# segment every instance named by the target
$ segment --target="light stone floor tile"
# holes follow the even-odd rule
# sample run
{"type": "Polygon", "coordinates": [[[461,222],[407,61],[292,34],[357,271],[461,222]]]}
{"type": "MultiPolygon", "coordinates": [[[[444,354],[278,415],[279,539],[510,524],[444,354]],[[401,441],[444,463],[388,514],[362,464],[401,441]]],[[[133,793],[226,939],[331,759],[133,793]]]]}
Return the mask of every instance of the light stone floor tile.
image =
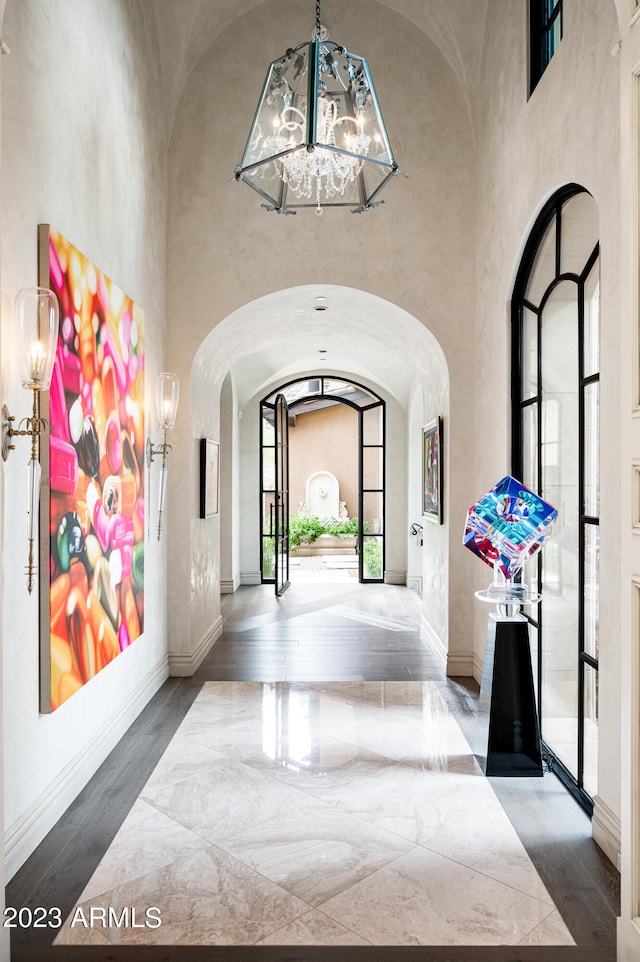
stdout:
{"type": "Polygon", "coordinates": [[[544,945],[573,945],[574,941],[561,917],[559,912],[555,910],[523,938],[519,944],[523,946],[544,945]]]}
{"type": "Polygon", "coordinates": [[[441,856],[418,847],[322,905],[322,912],[378,945],[474,945],[517,944],[536,926],[553,911],[553,905],[525,895],[441,856]]]}
{"type": "Polygon", "coordinates": [[[394,834],[386,832],[349,814],[320,805],[305,809],[301,820],[286,813],[219,844],[227,852],[311,905],[317,906],[389,863],[412,848],[412,844],[394,834]]]}
{"type": "MultiPolygon", "coordinates": [[[[144,919],[146,910],[152,906],[161,909],[161,923],[160,927],[112,927],[101,931],[112,944],[198,945],[254,944],[307,912],[309,906],[215,847],[210,845],[198,853],[179,860],[113,890],[105,898],[91,900],[91,904],[118,909],[124,906],[135,908],[138,921],[144,919]]],[[[58,938],[58,943],[67,944],[67,930],[63,927],[58,938]]],[[[82,906],[88,910],[89,902],[82,906]]]]}
{"type": "Polygon", "coordinates": [[[90,920],[79,915],[72,929],[67,925],[63,926],[54,941],[54,944],[73,945],[110,946],[111,944],[107,938],[102,934],[102,929],[95,924],[90,922],[90,920]]]}
{"type": "Polygon", "coordinates": [[[133,880],[140,875],[167,865],[188,854],[195,854],[203,848],[202,838],[185,828],[173,819],[158,811],[139,798],[134,805],[80,897],[80,902],[86,902],[104,893],[133,880]]]}
{"type": "Polygon", "coordinates": [[[165,751],[160,762],[146,783],[147,790],[151,791],[157,786],[177,783],[193,775],[194,771],[213,769],[225,759],[225,754],[179,732],[174,737],[165,751]]]}
{"type": "MultiPolygon", "coordinates": [[[[136,907],[140,916],[150,904],[162,909],[161,928],[93,929],[63,927],[59,943],[104,944],[105,937],[113,943],[168,944],[572,944],[571,937],[491,787],[480,771],[437,686],[437,682],[276,683],[206,682],[84,892],[81,906],[136,907]]],[[[368,608],[383,617],[396,617],[377,604],[372,593],[368,608]]]]}
{"type": "Polygon", "coordinates": [[[262,945],[275,945],[279,946],[298,945],[310,946],[317,945],[371,945],[372,943],[329,918],[320,911],[314,910],[280,929],[257,944],[262,945]]]}
{"type": "Polygon", "coordinates": [[[314,803],[311,797],[295,788],[272,779],[266,780],[247,765],[225,761],[213,769],[196,773],[179,782],[163,784],[157,779],[151,787],[145,785],[141,798],[209,842],[227,839],[250,827],[267,821],[283,810],[303,818],[303,809],[314,803]]]}

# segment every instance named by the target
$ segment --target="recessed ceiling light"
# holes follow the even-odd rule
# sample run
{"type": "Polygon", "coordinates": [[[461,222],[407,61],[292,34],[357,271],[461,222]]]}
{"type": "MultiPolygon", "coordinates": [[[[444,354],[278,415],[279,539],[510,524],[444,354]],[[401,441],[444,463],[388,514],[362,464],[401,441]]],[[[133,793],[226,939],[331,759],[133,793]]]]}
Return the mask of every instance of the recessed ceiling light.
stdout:
{"type": "Polygon", "coordinates": [[[326,302],[326,296],[319,296],[315,298],[315,302],[314,311],[324,311],[328,309],[326,302]]]}

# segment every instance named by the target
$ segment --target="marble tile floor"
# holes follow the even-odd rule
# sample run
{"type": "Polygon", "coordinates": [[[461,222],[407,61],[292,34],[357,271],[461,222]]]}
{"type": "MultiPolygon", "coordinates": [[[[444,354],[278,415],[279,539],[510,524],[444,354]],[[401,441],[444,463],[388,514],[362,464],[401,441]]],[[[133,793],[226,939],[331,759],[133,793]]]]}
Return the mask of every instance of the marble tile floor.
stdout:
{"type": "Polygon", "coordinates": [[[376,682],[205,682],[56,939],[56,945],[437,946],[455,945],[570,946],[575,942],[490,784],[479,772],[467,743],[435,680],[376,682]],[[156,927],[87,927],[82,923],[99,909],[135,909],[139,921],[152,905],[160,910],[162,923],[156,927]]]}

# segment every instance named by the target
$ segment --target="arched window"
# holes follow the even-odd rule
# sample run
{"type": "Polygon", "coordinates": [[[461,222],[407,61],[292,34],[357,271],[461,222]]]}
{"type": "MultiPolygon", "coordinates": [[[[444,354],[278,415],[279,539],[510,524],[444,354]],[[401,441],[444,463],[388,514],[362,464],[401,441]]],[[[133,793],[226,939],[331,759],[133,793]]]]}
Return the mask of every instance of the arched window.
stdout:
{"type": "Polygon", "coordinates": [[[599,383],[599,230],[597,206],[591,195],[577,185],[568,185],[546,204],[527,243],[516,281],[512,307],[513,341],[513,474],[559,509],[559,519],[549,544],[525,570],[532,591],[542,590],[542,604],[530,610],[532,652],[537,670],[537,688],[541,735],[552,766],[588,811],[592,809],[592,798],[597,793],[598,709],[599,383]]]}

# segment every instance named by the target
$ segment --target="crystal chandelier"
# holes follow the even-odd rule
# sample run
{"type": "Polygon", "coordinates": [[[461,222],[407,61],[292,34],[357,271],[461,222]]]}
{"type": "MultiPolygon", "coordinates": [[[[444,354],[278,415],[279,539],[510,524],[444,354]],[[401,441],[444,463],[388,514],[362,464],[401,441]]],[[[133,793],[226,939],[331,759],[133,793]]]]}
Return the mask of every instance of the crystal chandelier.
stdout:
{"type": "Polygon", "coordinates": [[[389,179],[399,172],[389,142],[367,62],[363,58],[328,40],[328,33],[320,21],[320,4],[318,0],[313,40],[291,49],[270,65],[241,162],[235,169],[235,179],[246,183],[266,200],[262,207],[283,214],[294,214],[297,208],[314,208],[319,215],[326,206],[348,207],[359,213],[383,203],[378,198],[389,179]]]}

